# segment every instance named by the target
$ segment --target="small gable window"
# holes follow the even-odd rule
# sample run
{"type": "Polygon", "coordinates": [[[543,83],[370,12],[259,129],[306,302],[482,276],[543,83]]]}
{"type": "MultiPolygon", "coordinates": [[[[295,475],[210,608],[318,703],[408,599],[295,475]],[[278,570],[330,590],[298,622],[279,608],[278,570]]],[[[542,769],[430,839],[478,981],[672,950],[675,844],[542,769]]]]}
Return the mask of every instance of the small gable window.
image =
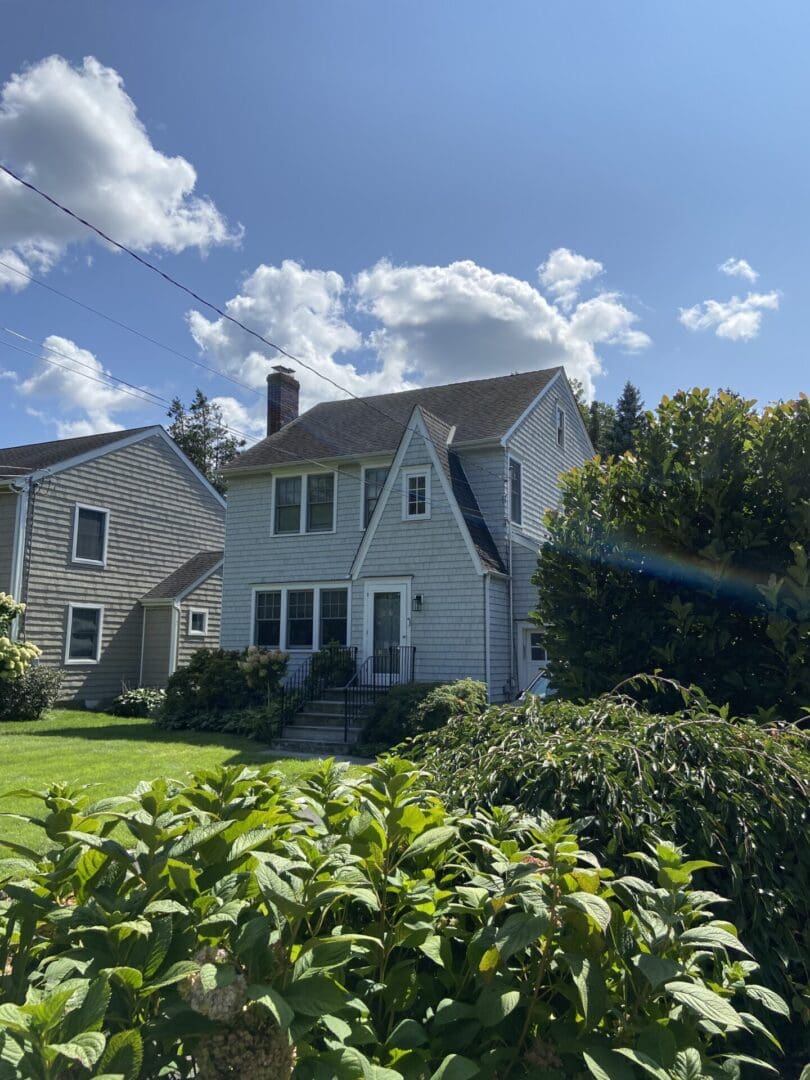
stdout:
{"type": "Polygon", "coordinates": [[[276,534],[295,533],[300,532],[301,502],[301,476],[294,477],[278,477],[275,482],[275,530],[276,534]]]}
{"type": "Polygon", "coordinates": [[[208,609],[193,608],[189,610],[188,633],[191,636],[205,636],[208,631],[208,609]]]}
{"type": "Polygon", "coordinates": [[[565,449],[565,411],[561,406],[557,406],[556,411],[556,439],[558,447],[561,449],[565,449]]]}
{"type": "Polygon", "coordinates": [[[430,479],[429,472],[425,470],[412,471],[408,470],[403,475],[403,518],[410,519],[424,519],[430,517],[430,479]]]}
{"type": "Polygon", "coordinates": [[[364,486],[363,490],[364,498],[364,527],[367,527],[381,495],[389,472],[388,467],[376,467],[364,469],[364,486]]]}
{"type": "Polygon", "coordinates": [[[324,532],[332,531],[334,526],[334,473],[307,475],[307,521],[306,528],[307,532],[324,532]]]}
{"type": "Polygon", "coordinates": [[[510,521],[518,525],[522,523],[522,468],[520,463],[511,457],[509,460],[509,487],[510,509],[510,521]]]}
{"type": "Polygon", "coordinates": [[[87,563],[104,567],[106,560],[109,510],[77,504],[75,508],[72,557],[74,562],[87,563]]]}

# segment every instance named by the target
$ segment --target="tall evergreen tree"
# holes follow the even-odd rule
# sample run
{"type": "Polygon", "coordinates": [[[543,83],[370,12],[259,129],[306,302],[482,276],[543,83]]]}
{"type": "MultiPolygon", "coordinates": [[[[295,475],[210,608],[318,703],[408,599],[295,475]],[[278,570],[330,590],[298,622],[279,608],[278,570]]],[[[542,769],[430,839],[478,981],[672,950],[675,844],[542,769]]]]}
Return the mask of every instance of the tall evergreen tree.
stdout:
{"type": "Polygon", "coordinates": [[[174,398],[167,414],[172,421],[168,430],[169,434],[186,455],[220,493],[224,493],[226,485],[222,472],[223,467],[235,457],[241,447],[245,445],[245,440],[233,435],[226,427],[221,407],[209,399],[198,387],[190,405],[187,410],[178,396],[174,398]]]}
{"type": "Polygon", "coordinates": [[[645,423],[644,405],[639,389],[628,380],[625,385],[616,405],[613,429],[607,447],[607,452],[619,456],[628,450],[632,450],[635,446],[638,433],[643,430],[645,423]]]}

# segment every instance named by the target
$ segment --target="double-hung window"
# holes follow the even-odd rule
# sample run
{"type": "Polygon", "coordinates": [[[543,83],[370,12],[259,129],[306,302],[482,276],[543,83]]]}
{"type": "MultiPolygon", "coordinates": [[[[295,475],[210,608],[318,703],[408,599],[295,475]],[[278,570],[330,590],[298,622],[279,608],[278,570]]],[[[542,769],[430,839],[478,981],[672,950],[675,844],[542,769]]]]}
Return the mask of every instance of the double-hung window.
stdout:
{"type": "Polygon", "coordinates": [[[367,527],[382,493],[389,471],[388,467],[365,468],[363,476],[364,481],[363,490],[363,526],[367,527]]]}
{"type": "Polygon", "coordinates": [[[100,657],[103,622],[103,607],[99,605],[76,605],[70,604],[68,608],[67,637],[65,660],[67,664],[98,663],[100,657]]]}
{"type": "Polygon", "coordinates": [[[276,534],[295,533],[300,532],[301,506],[301,476],[293,477],[277,477],[275,483],[275,526],[274,530],[276,534]]]}
{"type": "Polygon", "coordinates": [[[561,449],[565,449],[565,410],[560,406],[556,406],[556,439],[558,447],[561,449]]]}
{"type": "Polygon", "coordinates": [[[509,484],[510,518],[510,522],[520,525],[522,522],[522,468],[520,462],[511,457],[509,460],[509,484]]]}
{"type": "Polygon", "coordinates": [[[320,630],[319,643],[321,648],[334,643],[341,645],[347,645],[348,589],[321,589],[320,594],[320,630]]]}
{"type": "Polygon", "coordinates": [[[402,515],[404,519],[427,519],[430,515],[430,476],[427,470],[408,470],[403,473],[403,511],[402,515]]]}
{"type": "Polygon", "coordinates": [[[77,504],[74,513],[73,544],[72,558],[74,562],[103,566],[106,562],[108,525],[109,513],[106,509],[91,507],[77,504]]]}
{"type": "Polygon", "coordinates": [[[290,590],[287,595],[287,637],[286,642],[287,648],[311,648],[313,644],[313,629],[314,595],[313,590],[290,590]]]}
{"type": "Polygon", "coordinates": [[[256,593],[255,620],[255,644],[260,647],[267,648],[279,648],[281,640],[281,615],[282,595],[280,590],[274,591],[264,591],[256,593]]]}
{"type": "Polygon", "coordinates": [[[310,474],[307,478],[307,509],[306,532],[328,532],[333,530],[334,524],[334,473],[325,473],[323,474],[310,474]]]}

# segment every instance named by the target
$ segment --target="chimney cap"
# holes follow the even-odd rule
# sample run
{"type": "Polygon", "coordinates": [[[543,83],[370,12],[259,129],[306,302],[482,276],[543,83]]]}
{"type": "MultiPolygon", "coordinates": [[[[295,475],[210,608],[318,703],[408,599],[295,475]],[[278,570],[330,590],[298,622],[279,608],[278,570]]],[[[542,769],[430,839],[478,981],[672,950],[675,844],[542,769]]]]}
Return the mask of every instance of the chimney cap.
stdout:
{"type": "Polygon", "coordinates": [[[273,366],[273,371],[284,374],[288,374],[290,375],[294,374],[294,369],[289,368],[279,364],[273,366]]]}

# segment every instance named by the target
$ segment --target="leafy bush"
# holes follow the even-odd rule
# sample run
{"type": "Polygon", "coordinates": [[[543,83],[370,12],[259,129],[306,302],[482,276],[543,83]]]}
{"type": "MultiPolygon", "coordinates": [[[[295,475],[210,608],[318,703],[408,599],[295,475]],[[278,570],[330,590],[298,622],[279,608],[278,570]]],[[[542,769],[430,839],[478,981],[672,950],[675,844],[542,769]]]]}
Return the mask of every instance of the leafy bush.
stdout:
{"type": "Polygon", "coordinates": [[[792,999],[798,1014],[810,1023],[810,830],[806,819],[810,784],[810,738],[791,729],[767,730],[695,703],[678,715],[652,716],[625,699],[605,698],[584,706],[555,701],[541,705],[535,698],[516,705],[490,708],[482,718],[461,718],[407,746],[407,752],[422,762],[451,803],[471,808],[485,804],[515,803],[525,810],[586,821],[598,854],[610,858],[641,845],[649,836],[662,836],[685,846],[692,855],[721,864],[708,875],[713,886],[733,901],[733,919],[764,966],[766,981],[792,999]]]}
{"type": "Polygon", "coordinates": [[[805,398],[759,410],[735,394],[692,390],[664,399],[640,430],[634,452],[617,459],[593,459],[562,477],[562,506],[548,515],[548,540],[542,549],[535,581],[539,590],[538,615],[545,628],[552,683],[566,697],[587,698],[612,689],[627,677],[656,670],[683,683],[700,685],[713,701],[728,702],[736,714],[796,719],[810,700],[810,565],[810,400],[805,398]]]}
{"type": "Polygon", "coordinates": [[[168,681],[164,706],[156,719],[159,726],[171,729],[183,728],[237,731],[242,723],[248,728],[254,727],[256,710],[273,713],[268,703],[277,695],[286,666],[286,655],[275,651],[247,650],[242,652],[219,649],[201,649],[192,654],[188,664],[171,675],[168,681]]]}
{"type": "Polygon", "coordinates": [[[617,878],[581,848],[566,822],[535,821],[510,808],[461,816],[450,814],[411,765],[391,758],[353,781],[331,763],[294,790],[272,773],[233,768],[198,775],[188,784],[165,780],[140,785],[132,796],[91,804],[88,795],[60,786],[38,796],[43,807],[35,819],[50,850],[44,856],[15,845],[0,866],[0,970],[5,1003],[0,1010],[3,1074],[11,1080],[73,1076],[182,1077],[299,1080],[485,1080],[567,1076],[725,1078],[770,1038],[759,1010],[787,1011],[779,997],[751,980],[757,969],[731,924],[713,915],[719,896],[692,888],[692,876],[704,863],[684,861],[676,847],[659,842],[639,856],[639,873],[617,878]]]}
{"type": "Polygon", "coordinates": [[[420,733],[433,730],[455,716],[479,714],[487,705],[487,693],[485,684],[471,679],[465,679],[449,684],[410,683],[394,686],[374,703],[369,719],[363,731],[360,749],[365,753],[376,754],[395,746],[404,740],[420,733]]]}
{"type": "Polygon", "coordinates": [[[13,679],[0,679],[0,722],[21,721],[31,721],[39,719],[43,713],[53,707],[60,691],[63,674],[61,670],[36,665],[29,668],[13,679]]]}
{"type": "Polygon", "coordinates": [[[139,687],[141,688],[126,689],[111,703],[110,712],[115,716],[144,718],[156,716],[163,707],[166,695],[165,690],[154,688],[139,687]]]}
{"type": "Polygon", "coordinates": [[[328,686],[340,687],[344,686],[355,672],[356,666],[353,651],[333,641],[321,648],[312,658],[312,676],[322,684],[328,686]]]}

